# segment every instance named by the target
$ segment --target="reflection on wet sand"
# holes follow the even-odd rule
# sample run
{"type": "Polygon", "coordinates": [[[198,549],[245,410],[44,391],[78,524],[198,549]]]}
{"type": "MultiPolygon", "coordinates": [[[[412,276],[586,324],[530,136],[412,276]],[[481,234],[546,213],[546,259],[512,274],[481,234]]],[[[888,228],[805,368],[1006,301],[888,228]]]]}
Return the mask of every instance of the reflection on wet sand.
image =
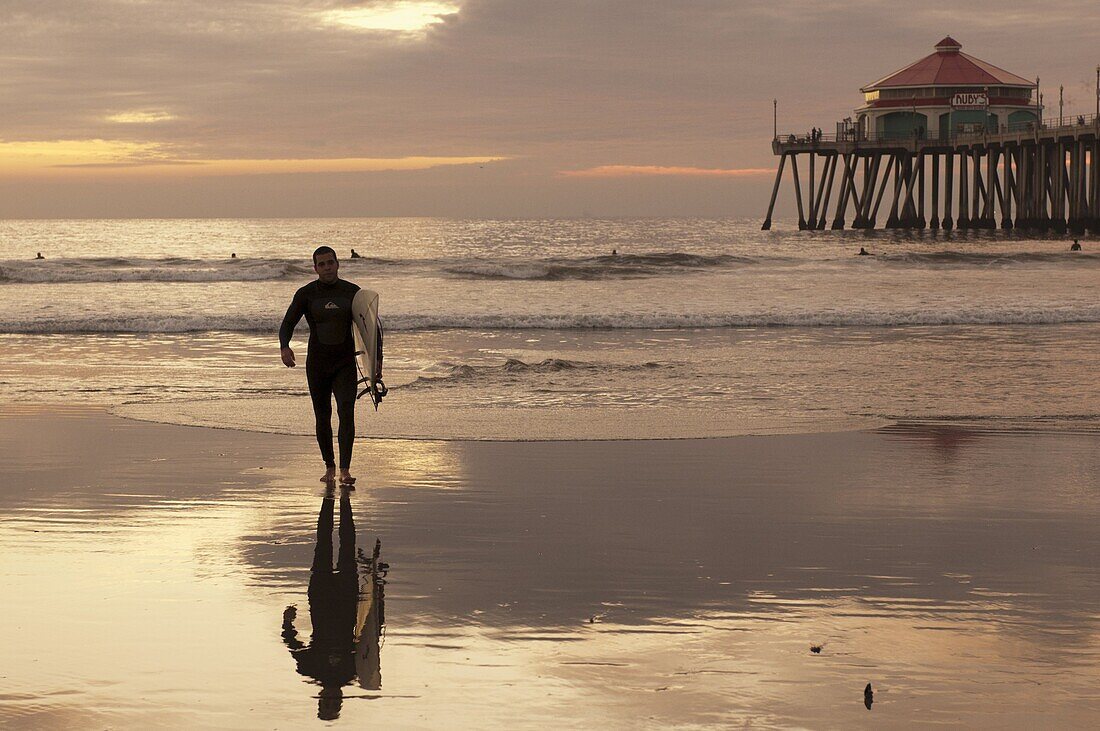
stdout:
{"type": "Polygon", "coordinates": [[[903,422],[885,428],[881,431],[889,437],[928,445],[945,461],[949,461],[957,457],[962,449],[979,441],[982,435],[979,430],[947,424],[933,424],[917,422],[903,422]]]}
{"type": "Polygon", "coordinates": [[[946,437],[924,427],[843,434],[677,442],[561,444],[371,443],[363,450],[369,474],[351,495],[316,493],[311,440],[179,428],[100,418],[0,417],[0,524],[0,569],[6,637],[0,674],[0,728],[303,728],[339,714],[339,723],[404,728],[730,728],[886,728],[925,725],[1013,728],[1089,728],[1100,715],[1100,577],[1094,562],[1100,551],[1100,451],[1094,434],[979,431],[946,437]],[[371,531],[385,536],[387,558],[402,569],[397,580],[381,586],[386,570],[363,532],[368,513],[371,531]],[[399,626],[383,629],[382,589],[399,626]],[[380,642],[385,637],[386,689],[381,693],[380,642]],[[75,454],[80,469],[54,468],[75,454]],[[292,610],[279,637],[278,618],[289,604],[292,610]],[[59,576],[71,601],[58,601],[59,576]]]}
{"type": "Polygon", "coordinates": [[[283,613],[282,639],[297,663],[297,671],[322,687],[318,696],[318,719],[330,721],[339,717],[343,700],[343,688],[357,679],[363,689],[377,690],[381,689],[380,644],[384,628],[384,587],[388,566],[379,560],[381,542],[377,539],[370,559],[356,549],[356,533],[348,490],[340,490],[339,548],[335,568],[333,568],[333,533],[335,498],[331,488],[324,497],[318,517],[316,543],[308,588],[308,597],[312,635],[308,645],[300,641],[295,624],[298,609],[291,604],[283,613]]]}

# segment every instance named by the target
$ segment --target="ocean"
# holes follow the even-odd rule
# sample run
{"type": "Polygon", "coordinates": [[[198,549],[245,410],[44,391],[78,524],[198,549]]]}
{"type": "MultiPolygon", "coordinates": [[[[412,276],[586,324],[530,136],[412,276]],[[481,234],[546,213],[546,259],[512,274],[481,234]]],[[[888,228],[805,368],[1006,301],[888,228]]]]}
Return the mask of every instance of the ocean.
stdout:
{"type": "MultiPolygon", "coordinates": [[[[304,434],[311,433],[303,372],[280,366],[276,331],[294,290],[314,278],[309,254],[324,243],[341,255],[341,277],[379,291],[386,334],[386,380],[392,391],[377,417],[361,416],[361,435],[421,438],[530,439],[658,438],[833,430],[910,420],[981,422],[986,428],[1095,428],[1099,424],[1100,244],[1086,239],[1081,252],[1069,252],[1070,241],[993,232],[761,232],[755,219],[477,220],[420,219],[0,221],[0,349],[0,394],[11,400],[94,403],[126,415],[161,421],[304,434]]],[[[293,344],[304,354],[306,326],[302,321],[293,344]]]]}

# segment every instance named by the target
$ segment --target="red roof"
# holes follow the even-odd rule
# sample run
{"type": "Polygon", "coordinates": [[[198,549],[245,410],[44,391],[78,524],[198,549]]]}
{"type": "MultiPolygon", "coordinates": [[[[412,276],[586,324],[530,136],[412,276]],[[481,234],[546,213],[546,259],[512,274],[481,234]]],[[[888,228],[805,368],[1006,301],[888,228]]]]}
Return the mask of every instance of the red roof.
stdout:
{"type": "Polygon", "coordinates": [[[935,46],[936,52],[917,61],[861,89],[865,92],[877,89],[893,87],[910,87],[940,85],[965,86],[984,86],[989,85],[1034,87],[1033,82],[961,52],[961,45],[951,37],[946,37],[935,46]]]}

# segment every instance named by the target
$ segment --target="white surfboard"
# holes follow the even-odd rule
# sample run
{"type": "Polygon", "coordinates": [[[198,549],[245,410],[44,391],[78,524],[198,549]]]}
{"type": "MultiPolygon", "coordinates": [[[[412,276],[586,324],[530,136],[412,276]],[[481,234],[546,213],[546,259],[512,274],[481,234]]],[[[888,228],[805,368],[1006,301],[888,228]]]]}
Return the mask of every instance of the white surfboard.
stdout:
{"type": "Polygon", "coordinates": [[[360,289],[354,296],[352,304],[353,333],[356,349],[356,357],[361,377],[358,384],[364,387],[359,391],[357,398],[369,393],[376,410],[387,390],[382,381],[380,327],[378,316],[378,294],[372,290],[360,289]]]}
{"type": "Polygon", "coordinates": [[[353,637],[356,670],[360,686],[368,690],[379,690],[381,686],[380,656],[382,629],[384,622],[384,599],[385,572],[379,566],[380,540],[376,540],[374,552],[366,571],[360,569],[359,578],[360,582],[357,611],[356,625],[353,637]]]}

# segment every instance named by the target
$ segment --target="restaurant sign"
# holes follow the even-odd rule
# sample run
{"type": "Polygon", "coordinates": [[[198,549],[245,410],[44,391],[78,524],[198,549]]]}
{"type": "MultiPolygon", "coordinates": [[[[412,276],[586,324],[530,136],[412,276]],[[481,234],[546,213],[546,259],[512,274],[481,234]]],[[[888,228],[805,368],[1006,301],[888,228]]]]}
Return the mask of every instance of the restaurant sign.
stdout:
{"type": "Polygon", "coordinates": [[[952,99],[952,107],[955,109],[985,109],[988,105],[988,93],[955,93],[952,99]]]}

